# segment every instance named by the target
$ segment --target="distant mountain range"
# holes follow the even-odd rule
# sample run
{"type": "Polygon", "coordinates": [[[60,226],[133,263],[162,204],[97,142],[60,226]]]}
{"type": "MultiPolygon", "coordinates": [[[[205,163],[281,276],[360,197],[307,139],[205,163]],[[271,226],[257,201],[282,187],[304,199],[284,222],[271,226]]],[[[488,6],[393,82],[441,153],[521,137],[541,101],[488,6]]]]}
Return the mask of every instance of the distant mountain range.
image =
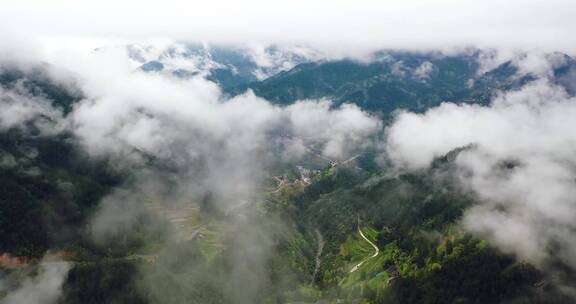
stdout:
{"type": "Polygon", "coordinates": [[[266,47],[250,46],[241,47],[229,46],[212,46],[204,44],[194,44],[179,43],[165,47],[130,45],[125,46],[128,56],[133,60],[141,64],[140,68],[145,71],[161,73],[184,78],[202,74],[208,79],[214,81],[224,88],[228,88],[266,79],[283,71],[287,71],[300,64],[317,60],[320,56],[319,52],[309,48],[301,47],[288,47],[270,46],[266,47]]]}
{"type": "Polygon", "coordinates": [[[400,109],[422,111],[446,101],[458,103],[487,103],[499,92],[518,88],[539,78],[547,78],[552,82],[564,87],[569,94],[576,95],[576,60],[568,55],[557,53],[542,55],[541,60],[550,65],[550,73],[545,75],[532,71],[524,71],[521,65],[526,54],[519,53],[513,58],[487,69],[483,63],[492,53],[488,50],[471,50],[458,54],[444,54],[437,52],[423,53],[385,50],[374,53],[370,61],[361,61],[349,58],[332,59],[318,51],[308,48],[284,48],[275,46],[260,48],[211,46],[196,44],[177,44],[164,48],[160,48],[132,45],[126,46],[127,54],[134,60],[141,63],[140,69],[153,73],[161,73],[178,77],[201,75],[218,84],[227,95],[234,96],[251,90],[257,95],[277,104],[289,104],[299,100],[325,98],[333,100],[336,104],[353,103],[364,109],[385,114],[400,109]]]}
{"type": "Polygon", "coordinates": [[[278,104],[288,104],[300,99],[330,98],[337,103],[354,103],[364,109],[377,112],[390,113],[398,109],[406,109],[414,111],[422,111],[446,101],[458,103],[488,103],[499,92],[518,88],[537,79],[544,77],[557,84],[562,86],[571,94],[575,94],[576,61],[567,55],[559,54],[550,55],[549,60],[561,60],[552,68],[551,75],[539,75],[532,73],[522,73],[513,61],[507,61],[484,73],[480,61],[482,52],[477,51],[470,54],[460,55],[423,54],[393,51],[380,53],[379,59],[369,63],[362,63],[348,59],[333,61],[303,63],[288,71],[282,72],[267,79],[238,86],[227,90],[232,95],[239,94],[250,88],[258,95],[278,104]]]}

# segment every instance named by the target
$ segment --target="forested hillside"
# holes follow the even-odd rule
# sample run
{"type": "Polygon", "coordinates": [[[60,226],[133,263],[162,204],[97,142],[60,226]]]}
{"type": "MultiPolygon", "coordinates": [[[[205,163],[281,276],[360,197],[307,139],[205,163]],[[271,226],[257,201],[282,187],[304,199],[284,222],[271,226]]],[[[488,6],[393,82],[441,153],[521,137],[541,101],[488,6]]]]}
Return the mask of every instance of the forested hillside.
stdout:
{"type": "MultiPolygon", "coordinates": [[[[385,114],[401,109],[416,111],[424,111],[443,102],[470,103],[486,104],[500,91],[516,89],[529,82],[537,79],[539,75],[518,73],[520,69],[511,62],[505,62],[489,71],[484,71],[480,63],[481,51],[472,51],[467,55],[420,54],[392,51],[387,51],[373,55],[377,58],[374,62],[364,63],[352,60],[341,60],[318,63],[305,63],[261,81],[237,87],[231,90],[232,94],[237,94],[248,88],[253,90],[258,95],[277,103],[288,104],[297,100],[329,97],[339,103],[355,103],[365,109],[385,114]]],[[[562,54],[555,54],[563,59],[563,63],[553,70],[553,79],[574,93],[571,81],[567,81],[576,68],[576,62],[571,58],[562,54]]]]}
{"type": "MultiPolygon", "coordinates": [[[[479,49],[458,55],[388,51],[377,52],[370,63],[349,59],[315,60],[270,47],[267,55],[291,59],[289,65],[260,67],[239,49],[169,48],[155,58],[140,47],[128,47],[129,60],[139,68],[129,70],[126,90],[121,82],[111,84],[125,100],[94,94],[95,88],[111,85],[105,77],[94,82],[44,63],[28,69],[9,65],[0,70],[0,109],[3,113],[0,126],[0,299],[12,299],[29,285],[41,285],[43,276],[60,271],[60,297],[54,303],[531,303],[571,303],[569,285],[576,274],[563,257],[551,254],[544,267],[497,245],[462,225],[466,211],[483,205],[483,197],[462,181],[476,173],[460,164],[478,155],[488,157],[493,151],[470,141],[449,151],[435,150],[430,165],[412,168],[398,166],[393,153],[383,148],[399,110],[423,113],[445,102],[487,109],[498,96],[543,83],[554,85],[565,98],[573,98],[575,61],[566,55],[550,54],[555,63],[547,75],[523,71],[519,62],[507,61],[484,72],[479,49]],[[165,98],[182,98],[187,102],[149,105],[157,83],[172,88],[165,98]],[[210,60],[203,71],[176,70],[172,59],[210,60]],[[125,115],[109,115],[121,100],[136,106],[125,115]],[[210,92],[191,97],[183,93],[198,81],[210,92]],[[111,127],[92,123],[90,113],[113,123],[111,127]],[[132,77],[149,81],[151,90],[137,82],[131,87],[132,77]],[[209,99],[206,103],[188,109],[189,101],[209,99]],[[100,101],[111,101],[111,108],[97,108],[100,101]],[[267,72],[260,80],[254,73],[267,72]],[[302,100],[331,100],[327,103],[302,100]],[[223,93],[210,100],[213,92],[223,93]]],[[[504,179],[528,164],[509,155],[483,174],[504,179]]],[[[554,243],[547,243],[542,253],[554,252],[554,243]]]]}

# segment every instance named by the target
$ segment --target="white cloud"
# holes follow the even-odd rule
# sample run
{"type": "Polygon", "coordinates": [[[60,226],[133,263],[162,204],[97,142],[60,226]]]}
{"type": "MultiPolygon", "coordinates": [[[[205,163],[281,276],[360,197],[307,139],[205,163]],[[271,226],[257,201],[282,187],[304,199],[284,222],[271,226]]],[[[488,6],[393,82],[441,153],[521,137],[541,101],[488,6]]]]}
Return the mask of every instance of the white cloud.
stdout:
{"type": "Polygon", "coordinates": [[[66,262],[53,262],[42,262],[40,265],[40,271],[38,275],[33,277],[29,277],[24,280],[17,290],[8,293],[3,300],[3,303],[10,304],[49,304],[56,303],[61,293],[61,288],[66,278],[71,265],[66,262]]]}
{"type": "Polygon", "coordinates": [[[552,0],[544,2],[536,0],[521,1],[475,0],[468,1],[442,0],[427,1],[405,0],[374,1],[370,0],[352,1],[341,0],[297,1],[268,1],[258,0],[238,1],[220,0],[205,2],[197,2],[170,0],[164,1],[141,1],[131,0],[119,2],[109,0],[88,2],[66,1],[4,0],[0,6],[0,28],[12,29],[16,36],[45,40],[75,37],[94,47],[87,39],[132,40],[156,38],[161,39],[167,38],[199,41],[239,43],[253,42],[280,43],[305,43],[323,46],[327,50],[360,52],[367,47],[410,48],[443,48],[460,45],[476,45],[487,47],[541,48],[547,50],[558,50],[573,52],[576,43],[570,38],[576,25],[572,13],[576,6],[571,0],[552,0]]]}
{"type": "Polygon", "coordinates": [[[503,250],[540,265],[545,265],[550,257],[559,258],[572,267],[576,269],[576,248],[572,231],[576,228],[573,220],[576,216],[576,161],[576,140],[574,119],[576,112],[576,99],[568,96],[563,89],[541,80],[514,92],[503,94],[494,100],[490,106],[444,104],[423,114],[401,113],[387,131],[388,153],[395,164],[412,168],[423,168],[428,166],[434,157],[441,156],[454,149],[473,143],[474,147],[460,153],[456,160],[462,185],[475,193],[483,204],[467,210],[462,223],[464,227],[486,238],[503,250]],[[550,245],[557,249],[549,251],[550,245]]]}
{"type": "Polygon", "coordinates": [[[421,79],[428,79],[430,75],[430,73],[434,70],[434,66],[431,62],[427,61],[425,61],[418,67],[413,71],[413,74],[417,77],[421,79]]]}
{"type": "Polygon", "coordinates": [[[20,85],[16,85],[14,89],[4,89],[0,87],[0,128],[5,130],[17,127],[22,127],[24,124],[29,122],[39,127],[40,131],[46,134],[51,134],[59,132],[65,127],[62,120],[62,113],[51,106],[50,101],[38,96],[34,96],[20,85]]]}
{"type": "MultiPolygon", "coordinates": [[[[241,198],[252,194],[265,175],[267,167],[280,161],[302,157],[302,149],[292,146],[296,141],[277,140],[287,134],[298,139],[301,144],[312,146],[327,157],[343,158],[372,143],[371,137],[380,131],[379,119],[352,105],[333,106],[329,101],[301,101],[286,107],[276,106],[250,92],[225,100],[217,85],[199,76],[182,79],[161,74],[141,72],[122,48],[110,48],[102,51],[86,53],[72,51],[51,57],[50,62],[77,76],[77,83],[84,97],[62,121],[80,140],[88,152],[96,156],[112,156],[122,166],[141,166],[143,160],[150,156],[175,165],[178,171],[177,191],[181,191],[183,199],[188,196],[197,199],[208,192],[222,195],[221,201],[231,200],[237,203],[241,198]],[[276,153],[282,150],[284,155],[276,153]]],[[[52,73],[55,78],[68,78],[58,73],[52,73]]],[[[27,115],[37,115],[32,111],[22,111],[27,115]]]]}
{"type": "Polygon", "coordinates": [[[296,136],[306,139],[312,142],[320,141],[325,143],[322,153],[326,156],[334,158],[342,158],[354,151],[362,150],[369,143],[368,138],[380,129],[380,123],[376,118],[368,115],[355,105],[349,104],[344,104],[340,108],[332,110],[330,108],[332,105],[328,100],[318,102],[310,101],[301,101],[287,107],[287,111],[296,136]]]}

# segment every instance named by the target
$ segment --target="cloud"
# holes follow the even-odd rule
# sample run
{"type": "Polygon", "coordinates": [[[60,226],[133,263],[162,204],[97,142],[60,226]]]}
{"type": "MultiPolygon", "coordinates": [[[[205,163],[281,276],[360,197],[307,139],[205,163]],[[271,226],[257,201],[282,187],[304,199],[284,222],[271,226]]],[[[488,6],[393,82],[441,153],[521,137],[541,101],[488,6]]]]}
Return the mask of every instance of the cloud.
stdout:
{"type": "Polygon", "coordinates": [[[490,240],[492,244],[523,259],[544,267],[552,261],[561,261],[576,270],[576,251],[573,220],[576,215],[576,193],[574,185],[576,178],[576,135],[572,131],[575,127],[573,118],[576,113],[576,99],[568,95],[562,88],[542,79],[521,89],[500,95],[488,106],[443,104],[422,114],[401,113],[387,130],[387,150],[392,161],[397,165],[414,169],[428,167],[434,158],[445,154],[453,149],[473,144],[471,148],[461,152],[455,161],[459,169],[459,178],[462,186],[476,194],[482,203],[466,211],[461,224],[467,229],[490,240]]]}
{"type": "Polygon", "coordinates": [[[350,154],[354,151],[358,151],[370,145],[369,138],[380,130],[380,122],[374,117],[363,112],[358,106],[350,104],[345,104],[336,109],[331,109],[332,105],[327,99],[322,101],[301,101],[289,106],[286,108],[295,136],[308,140],[310,142],[323,142],[324,144],[321,153],[325,156],[333,158],[342,158],[350,154]]]}
{"type": "MultiPolygon", "coordinates": [[[[101,201],[93,216],[88,222],[87,232],[96,245],[104,245],[120,240],[115,247],[121,254],[123,245],[138,244],[138,234],[163,232],[165,221],[149,215],[155,207],[176,209],[206,203],[225,213],[238,211],[238,207],[254,201],[262,189],[262,183],[269,175],[272,167],[296,161],[312,153],[318,153],[330,158],[344,158],[372,144],[372,138],[382,130],[378,118],[353,105],[336,106],[328,100],[305,100],[286,106],[274,105],[250,92],[226,100],[218,86],[199,75],[185,79],[159,73],[145,73],[138,68],[141,63],[131,60],[124,48],[106,48],[98,51],[86,53],[72,49],[49,56],[46,74],[55,82],[68,84],[81,93],[81,100],[75,103],[66,115],[52,106],[52,100],[30,95],[26,92],[2,92],[11,99],[1,105],[13,113],[1,122],[10,127],[24,127],[48,117],[58,126],[53,133],[66,131],[94,158],[107,158],[115,169],[126,173],[126,181],[101,201]],[[153,208],[143,202],[158,203],[153,208]]],[[[263,269],[270,251],[271,230],[260,226],[261,219],[258,223],[246,222],[241,224],[256,235],[245,235],[237,239],[237,258],[250,260],[252,269],[263,269]],[[259,254],[263,259],[252,259],[259,254]],[[254,244],[263,239],[263,244],[254,244]]],[[[241,283],[242,275],[238,275],[231,284],[233,289],[241,283]]],[[[267,281],[259,270],[257,286],[267,281]]],[[[255,290],[242,295],[249,302],[255,290]]],[[[238,269],[242,273],[250,269],[238,269]]]]}
{"type": "Polygon", "coordinates": [[[555,51],[573,52],[575,45],[574,39],[570,39],[572,30],[576,25],[571,13],[576,5],[570,0],[552,0],[545,3],[537,0],[522,1],[474,0],[465,2],[450,0],[423,1],[409,0],[372,1],[322,0],[311,3],[302,0],[273,2],[258,0],[238,1],[220,0],[199,4],[174,0],[162,1],[124,1],[120,4],[110,0],[86,3],[63,0],[47,2],[35,0],[7,0],[2,2],[0,12],[0,28],[11,29],[12,36],[26,37],[61,46],[64,38],[82,39],[86,47],[101,47],[102,40],[127,41],[151,39],[169,39],[233,43],[296,43],[311,44],[333,52],[357,53],[369,48],[403,48],[420,49],[444,48],[465,45],[474,45],[485,47],[534,48],[555,51]]]}
{"type": "Polygon", "coordinates": [[[59,132],[65,127],[62,123],[62,112],[52,107],[50,101],[40,96],[35,96],[27,91],[20,83],[14,89],[5,89],[0,86],[0,130],[6,130],[17,127],[22,127],[25,123],[30,123],[36,126],[38,130],[45,134],[53,134],[59,132]]]}
{"type": "Polygon", "coordinates": [[[54,58],[52,62],[78,75],[80,88],[85,97],[67,117],[74,133],[78,136],[89,152],[95,155],[113,155],[141,160],[135,150],[176,164],[180,167],[198,169],[197,164],[201,162],[210,184],[222,184],[230,189],[243,185],[237,179],[249,181],[256,180],[263,174],[261,170],[277,156],[270,154],[275,143],[272,139],[281,134],[302,138],[305,143],[317,147],[325,156],[341,158],[370,143],[369,138],[379,131],[380,124],[377,118],[352,105],[335,107],[327,100],[317,101],[313,100],[301,101],[287,107],[275,106],[249,92],[226,101],[216,85],[199,76],[185,79],[158,74],[140,72],[122,49],[109,49],[79,57],[69,54],[54,58]]]}
{"type": "Polygon", "coordinates": [[[282,71],[287,71],[291,69],[301,62],[316,61],[329,58],[330,56],[315,49],[309,47],[297,46],[277,46],[270,48],[263,44],[258,44],[252,43],[245,47],[249,59],[255,63],[258,68],[253,72],[255,77],[261,81],[282,71]]]}
{"type": "Polygon", "coordinates": [[[66,278],[71,266],[70,263],[51,261],[40,262],[40,271],[38,275],[24,279],[20,286],[14,291],[9,292],[3,300],[2,303],[11,304],[51,304],[56,302],[60,296],[62,286],[66,278]]]}
{"type": "Polygon", "coordinates": [[[434,65],[430,62],[429,61],[425,61],[413,71],[413,74],[417,77],[421,79],[428,79],[430,74],[434,69],[434,65]]]}
{"type": "MultiPolygon", "coordinates": [[[[335,105],[328,100],[304,100],[285,106],[274,105],[250,92],[227,100],[218,86],[199,75],[183,79],[160,73],[145,73],[138,68],[141,63],[131,60],[124,48],[107,48],[94,52],[84,53],[73,49],[47,57],[46,74],[55,82],[73,86],[82,96],[65,115],[46,97],[37,97],[23,90],[0,91],[3,100],[0,106],[3,110],[0,122],[4,128],[25,127],[47,119],[54,127],[37,126],[52,132],[46,135],[66,131],[94,158],[106,158],[115,169],[125,173],[126,181],[102,200],[87,224],[87,234],[96,245],[114,244],[114,253],[122,254],[124,249],[140,245],[148,240],[146,234],[167,238],[159,244],[169,252],[175,238],[167,234],[166,219],[162,219],[162,211],[153,216],[155,208],[178,208],[209,204],[225,214],[233,213],[226,220],[243,232],[231,244],[230,258],[234,266],[246,262],[248,266],[232,269],[224,287],[231,297],[236,296],[246,303],[252,303],[264,285],[268,284],[266,266],[273,251],[272,234],[276,231],[267,226],[281,226],[279,219],[265,221],[256,214],[233,215],[255,201],[271,168],[301,159],[312,152],[326,157],[343,159],[371,145],[373,138],[382,130],[379,119],[354,105],[335,105]],[[240,289],[246,276],[253,278],[250,288],[240,289]]],[[[44,284],[31,282],[29,287],[14,295],[14,299],[21,299],[34,286],[44,284]]],[[[50,276],[61,284],[59,273],[49,272],[50,276]]]]}

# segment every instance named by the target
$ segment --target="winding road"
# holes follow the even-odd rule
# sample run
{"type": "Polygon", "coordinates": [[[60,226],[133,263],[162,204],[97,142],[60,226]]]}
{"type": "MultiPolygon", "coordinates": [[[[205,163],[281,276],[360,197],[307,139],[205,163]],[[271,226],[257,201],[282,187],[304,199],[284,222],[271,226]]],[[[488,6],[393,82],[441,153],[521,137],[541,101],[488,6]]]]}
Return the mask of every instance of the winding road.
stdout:
{"type": "Polygon", "coordinates": [[[358,216],[358,231],[361,237],[373,247],[375,251],[373,255],[369,257],[368,257],[357,264],[350,270],[350,274],[351,273],[357,270],[367,261],[379,255],[379,248],[371,241],[365,236],[360,228],[360,220],[358,216]]]}
{"type": "Polygon", "coordinates": [[[315,229],[315,232],[318,243],[317,251],[315,259],[315,268],[312,276],[311,285],[314,284],[316,277],[321,265],[321,257],[323,249],[323,248],[325,244],[323,237],[321,233],[318,229],[315,229]]]}

